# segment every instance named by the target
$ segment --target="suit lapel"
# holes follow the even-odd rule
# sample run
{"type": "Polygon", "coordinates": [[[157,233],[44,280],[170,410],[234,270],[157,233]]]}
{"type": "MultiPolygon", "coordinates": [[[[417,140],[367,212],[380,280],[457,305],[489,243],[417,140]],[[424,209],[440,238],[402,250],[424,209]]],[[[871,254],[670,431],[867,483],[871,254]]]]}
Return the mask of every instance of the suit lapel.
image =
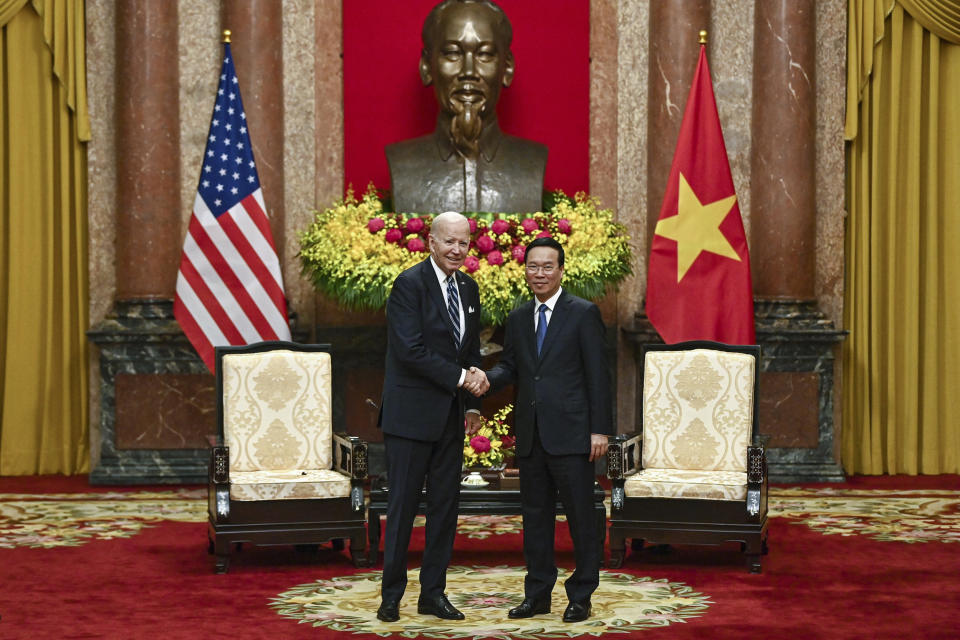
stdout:
{"type": "MultiPolygon", "coordinates": [[[[565,290],[560,296],[554,308],[547,326],[547,331],[541,349],[538,360],[542,361],[547,355],[552,345],[556,342],[556,338],[569,316],[568,310],[567,306],[572,302],[565,290]]],[[[535,340],[534,338],[534,350],[536,349],[535,340]]]]}

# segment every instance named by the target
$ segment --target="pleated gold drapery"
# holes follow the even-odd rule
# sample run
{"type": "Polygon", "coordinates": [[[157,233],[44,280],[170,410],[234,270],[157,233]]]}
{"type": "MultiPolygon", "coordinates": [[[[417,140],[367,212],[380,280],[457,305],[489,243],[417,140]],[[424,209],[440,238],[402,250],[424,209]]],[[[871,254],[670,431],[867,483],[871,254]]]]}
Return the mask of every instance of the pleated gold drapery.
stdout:
{"type": "Polygon", "coordinates": [[[87,351],[88,302],[86,192],[87,184],[85,141],[90,135],[86,106],[84,0],[0,0],[0,207],[3,219],[0,228],[0,475],[84,472],[89,466],[87,351]]]}
{"type": "Polygon", "coordinates": [[[848,143],[845,325],[851,333],[844,347],[844,377],[843,464],[849,473],[960,473],[960,296],[956,285],[960,278],[960,145],[960,8],[955,0],[849,0],[849,23],[846,139],[848,143]]]}

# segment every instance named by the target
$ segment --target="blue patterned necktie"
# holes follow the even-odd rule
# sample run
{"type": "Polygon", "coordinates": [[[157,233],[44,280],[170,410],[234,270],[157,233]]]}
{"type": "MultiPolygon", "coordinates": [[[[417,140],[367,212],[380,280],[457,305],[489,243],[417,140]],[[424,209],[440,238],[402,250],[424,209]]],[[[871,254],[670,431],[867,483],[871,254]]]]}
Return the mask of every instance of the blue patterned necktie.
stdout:
{"type": "Polygon", "coordinates": [[[459,312],[459,301],[457,289],[453,276],[452,275],[447,277],[446,281],[447,285],[447,307],[453,327],[454,331],[455,342],[459,347],[461,338],[459,312]]]}
{"type": "Polygon", "coordinates": [[[538,310],[539,312],[539,317],[537,325],[536,337],[537,341],[537,352],[539,357],[547,328],[547,322],[546,313],[548,309],[547,304],[541,304],[538,310]]]}

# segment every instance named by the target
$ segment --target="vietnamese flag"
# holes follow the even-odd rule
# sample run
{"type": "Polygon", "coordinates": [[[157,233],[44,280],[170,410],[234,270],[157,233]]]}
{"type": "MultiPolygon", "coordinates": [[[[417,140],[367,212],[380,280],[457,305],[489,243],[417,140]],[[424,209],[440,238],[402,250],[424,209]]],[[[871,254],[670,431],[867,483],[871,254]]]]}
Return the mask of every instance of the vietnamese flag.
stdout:
{"type": "Polygon", "coordinates": [[[652,240],[646,292],[646,312],[651,322],[667,344],[690,340],[711,340],[731,344],[755,344],[755,334],[751,275],[747,243],[730,170],[704,48],[701,44],[699,61],[688,98],[663,203],[652,240]]]}

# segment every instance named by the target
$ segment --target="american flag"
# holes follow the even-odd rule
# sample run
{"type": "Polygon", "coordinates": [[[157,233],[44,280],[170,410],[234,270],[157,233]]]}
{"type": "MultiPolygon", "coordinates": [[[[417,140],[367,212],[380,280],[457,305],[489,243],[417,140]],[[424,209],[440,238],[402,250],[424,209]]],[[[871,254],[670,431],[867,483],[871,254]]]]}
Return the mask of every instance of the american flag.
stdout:
{"type": "Polygon", "coordinates": [[[196,197],[185,241],[177,280],[174,313],[184,332],[209,369],[214,370],[214,346],[247,344],[264,340],[290,340],[282,278],[254,159],[229,42],[225,44],[225,54],[196,197]]]}

